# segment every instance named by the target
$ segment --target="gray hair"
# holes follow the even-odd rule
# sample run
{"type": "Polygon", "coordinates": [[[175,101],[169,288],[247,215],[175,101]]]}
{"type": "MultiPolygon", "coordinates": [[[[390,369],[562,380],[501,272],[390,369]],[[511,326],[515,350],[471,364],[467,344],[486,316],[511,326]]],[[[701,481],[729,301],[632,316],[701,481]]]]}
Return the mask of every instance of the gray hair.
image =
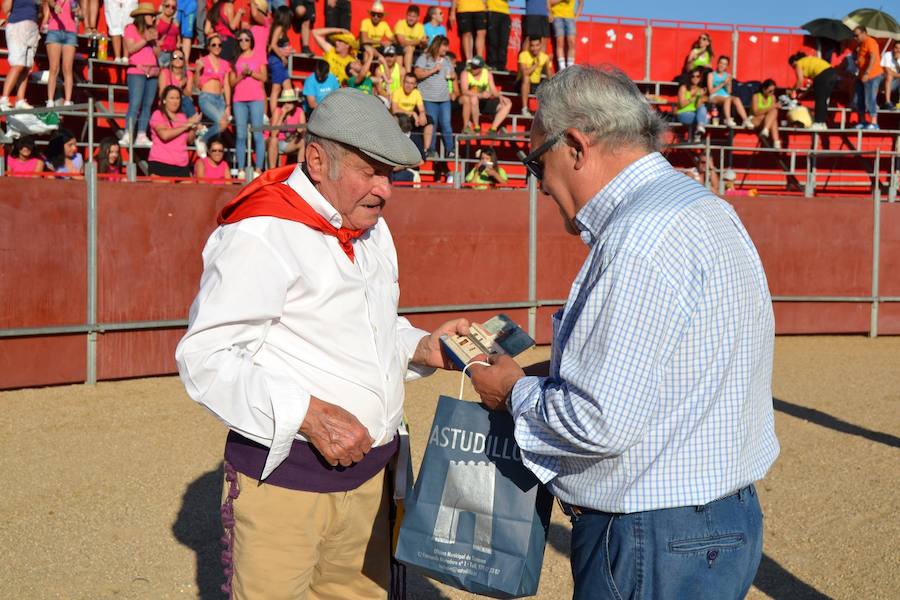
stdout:
{"type": "Polygon", "coordinates": [[[662,135],[666,128],[664,120],[651,106],[632,80],[621,70],[611,65],[590,66],[574,65],[563,70],[541,85],[537,93],[539,109],[535,117],[535,125],[548,137],[562,133],[565,129],[573,128],[591,135],[610,152],[620,148],[639,148],[649,152],[659,151],[662,144],[662,135]]]}
{"type": "Polygon", "coordinates": [[[305,136],[305,144],[308,146],[313,143],[321,146],[329,158],[329,171],[328,175],[330,180],[334,181],[340,178],[340,171],[344,156],[348,153],[348,149],[341,144],[332,140],[315,135],[307,130],[305,136]]]}

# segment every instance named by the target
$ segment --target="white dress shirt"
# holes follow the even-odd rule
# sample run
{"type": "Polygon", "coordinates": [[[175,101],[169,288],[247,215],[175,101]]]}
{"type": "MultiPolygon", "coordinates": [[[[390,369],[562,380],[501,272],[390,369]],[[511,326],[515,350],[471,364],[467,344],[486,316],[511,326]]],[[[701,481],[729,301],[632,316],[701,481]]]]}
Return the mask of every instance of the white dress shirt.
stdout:
{"type": "MultiPolygon", "coordinates": [[[[191,398],[207,407],[233,431],[271,448],[262,475],[263,480],[287,457],[294,439],[305,439],[298,431],[307,413],[310,395],[348,410],[367,428],[376,446],[390,442],[397,431],[403,413],[404,381],[433,371],[408,364],[419,341],[427,334],[397,315],[399,292],[396,250],[387,224],[382,220],[354,242],[355,262],[351,262],[336,239],[298,222],[272,217],[254,217],[216,228],[203,250],[204,269],[198,294],[190,310],[188,331],[175,350],[179,373],[191,398]]],[[[342,225],[341,217],[298,167],[285,182],[336,228],[342,225]]]]}

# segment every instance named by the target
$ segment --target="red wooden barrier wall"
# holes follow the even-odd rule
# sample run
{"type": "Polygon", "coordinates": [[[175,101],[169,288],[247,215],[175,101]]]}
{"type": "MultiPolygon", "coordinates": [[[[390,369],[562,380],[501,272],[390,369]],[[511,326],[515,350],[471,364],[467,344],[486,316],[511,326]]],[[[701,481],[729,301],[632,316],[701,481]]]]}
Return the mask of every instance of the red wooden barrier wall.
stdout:
{"type": "MultiPolygon", "coordinates": [[[[525,191],[480,192],[396,189],[386,214],[396,240],[401,268],[401,306],[527,301],[528,199],[525,191]]],[[[98,322],[184,319],[199,282],[202,246],[213,227],[216,210],[238,190],[234,186],[99,183],[98,322]]],[[[0,205],[0,233],[3,267],[0,277],[0,329],[85,323],[86,317],[86,202],[84,181],[42,181],[6,178],[0,205]]],[[[864,199],[757,197],[732,200],[760,250],[773,295],[870,295],[872,262],[872,203],[864,199]]],[[[0,339],[0,388],[84,381],[86,342],[84,334],[0,339]]],[[[98,337],[98,377],[108,379],[174,372],[173,351],[182,331],[173,330],[101,333],[98,337]]],[[[563,300],[587,250],[579,238],[565,234],[552,199],[539,197],[538,299],[563,300]]],[[[775,310],[778,333],[859,333],[869,331],[869,304],[778,303],[775,310]]],[[[882,204],[880,294],[900,297],[900,205],[882,204]]],[[[900,334],[900,304],[881,304],[879,333],[900,334]]],[[[539,309],[537,337],[540,343],[549,342],[549,316],[556,307],[539,309]]],[[[432,326],[448,315],[412,315],[411,320],[424,327],[432,326]]],[[[526,324],[526,310],[509,310],[509,315],[526,324]]]]}

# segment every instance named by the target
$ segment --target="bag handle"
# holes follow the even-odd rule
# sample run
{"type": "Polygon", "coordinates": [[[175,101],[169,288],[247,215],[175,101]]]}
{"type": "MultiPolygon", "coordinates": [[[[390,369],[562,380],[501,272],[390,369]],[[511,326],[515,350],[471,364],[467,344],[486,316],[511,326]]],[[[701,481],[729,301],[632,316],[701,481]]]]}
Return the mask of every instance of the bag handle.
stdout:
{"type": "Polygon", "coordinates": [[[490,363],[483,361],[473,361],[466,364],[462,370],[459,389],[458,398],[463,401],[463,394],[466,377],[466,372],[469,367],[476,364],[488,367],[491,367],[490,363]]]}

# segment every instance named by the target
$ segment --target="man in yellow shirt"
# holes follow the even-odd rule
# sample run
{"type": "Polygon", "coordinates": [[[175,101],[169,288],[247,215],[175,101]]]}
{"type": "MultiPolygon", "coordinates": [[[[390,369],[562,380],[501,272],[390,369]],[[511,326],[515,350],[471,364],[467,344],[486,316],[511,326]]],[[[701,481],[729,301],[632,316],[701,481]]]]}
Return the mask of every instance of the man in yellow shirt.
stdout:
{"type": "Polygon", "coordinates": [[[511,24],[509,0],[487,0],[487,51],[486,61],[489,67],[494,70],[506,70],[507,54],[511,24]]]}
{"type": "Polygon", "coordinates": [[[554,45],[559,71],[575,63],[576,24],[582,13],[583,7],[583,0],[549,0],[551,12],[553,19],[551,24],[554,34],[555,41],[554,45]]]}
{"type": "Polygon", "coordinates": [[[474,46],[474,55],[484,57],[487,25],[487,17],[485,0],[452,0],[449,21],[451,29],[456,26],[458,20],[458,31],[461,38],[461,48],[466,61],[471,60],[474,46]]]}
{"type": "Polygon", "coordinates": [[[355,60],[355,55],[359,45],[354,37],[347,29],[327,27],[314,29],[312,33],[313,38],[324,53],[323,58],[329,65],[329,69],[343,86],[347,79],[346,67],[355,60]]]}
{"type": "Polygon", "coordinates": [[[411,70],[416,53],[424,50],[427,46],[428,41],[425,33],[423,24],[419,22],[420,10],[418,6],[414,5],[410,5],[407,10],[405,19],[397,21],[394,29],[394,33],[398,45],[402,48],[403,54],[403,65],[407,72],[411,70]]]}
{"type": "Polygon", "coordinates": [[[360,25],[360,42],[363,47],[370,47],[377,50],[382,44],[393,42],[394,35],[389,25],[384,19],[384,7],[380,0],[376,0],[369,11],[370,17],[363,20],[360,25]]]}
{"type": "Polygon", "coordinates": [[[536,37],[530,37],[527,43],[527,48],[520,53],[518,59],[519,66],[518,77],[520,81],[520,95],[522,107],[522,115],[531,116],[528,100],[531,93],[537,89],[541,82],[542,73],[549,78],[554,74],[553,64],[548,55],[541,50],[542,38],[536,37]]]}
{"type": "Polygon", "coordinates": [[[413,73],[409,73],[404,76],[402,87],[394,91],[391,98],[391,112],[395,115],[408,115],[412,120],[415,126],[412,133],[412,140],[416,142],[415,136],[422,136],[424,144],[419,149],[430,148],[433,132],[433,121],[426,113],[422,96],[417,87],[418,80],[413,73]]]}

